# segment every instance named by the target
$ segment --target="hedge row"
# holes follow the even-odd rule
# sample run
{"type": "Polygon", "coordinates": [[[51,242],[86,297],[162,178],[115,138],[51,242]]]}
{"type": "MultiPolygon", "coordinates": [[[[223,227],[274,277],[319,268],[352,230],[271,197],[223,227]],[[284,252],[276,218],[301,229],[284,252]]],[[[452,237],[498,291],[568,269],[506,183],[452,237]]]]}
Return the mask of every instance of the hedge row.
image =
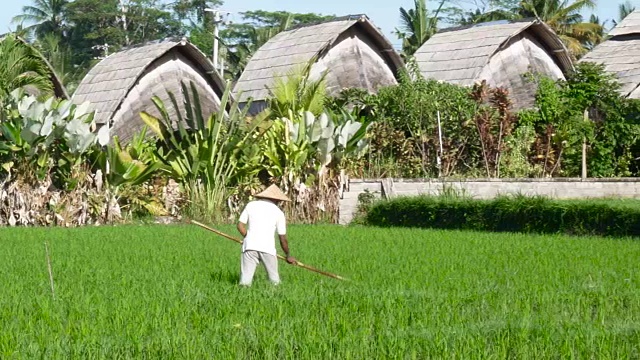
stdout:
{"type": "Polygon", "coordinates": [[[624,206],[616,206],[602,202],[553,200],[542,197],[519,196],[504,196],[491,200],[458,199],[431,197],[408,197],[379,202],[371,206],[365,217],[365,221],[368,225],[388,227],[411,227],[506,232],[543,233],[579,235],[623,236],[640,236],[640,207],[624,206]]]}

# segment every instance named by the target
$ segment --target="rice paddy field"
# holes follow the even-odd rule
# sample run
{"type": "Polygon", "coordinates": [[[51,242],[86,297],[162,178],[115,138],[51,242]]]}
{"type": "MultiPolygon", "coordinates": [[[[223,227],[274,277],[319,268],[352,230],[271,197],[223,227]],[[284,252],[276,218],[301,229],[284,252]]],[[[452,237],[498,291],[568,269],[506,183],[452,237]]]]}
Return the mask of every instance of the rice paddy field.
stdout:
{"type": "MultiPolygon", "coordinates": [[[[259,268],[251,289],[237,286],[241,246],[192,225],[144,226],[68,229],[0,229],[0,359],[359,359],[566,359],[640,359],[640,241],[629,239],[580,238],[405,229],[323,226],[290,226],[291,253],[304,263],[350,278],[350,282],[341,282],[280,262],[281,286],[270,286],[263,268],[259,268]],[[54,281],[55,299],[50,285],[44,243],[48,242],[54,281]]],[[[221,229],[235,235],[229,226],[221,229]]]]}

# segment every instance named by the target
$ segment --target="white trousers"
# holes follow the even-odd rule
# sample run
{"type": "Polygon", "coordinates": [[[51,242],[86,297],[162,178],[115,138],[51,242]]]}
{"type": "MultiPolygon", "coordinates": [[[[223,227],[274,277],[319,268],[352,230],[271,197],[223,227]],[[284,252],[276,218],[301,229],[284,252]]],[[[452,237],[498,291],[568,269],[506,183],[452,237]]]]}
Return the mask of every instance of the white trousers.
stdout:
{"type": "Polygon", "coordinates": [[[278,261],[276,256],[258,251],[248,250],[241,254],[241,268],[240,285],[249,286],[251,285],[256,268],[261,261],[267,272],[269,280],[276,285],[280,283],[280,279],[278,271],[278,261]]]}

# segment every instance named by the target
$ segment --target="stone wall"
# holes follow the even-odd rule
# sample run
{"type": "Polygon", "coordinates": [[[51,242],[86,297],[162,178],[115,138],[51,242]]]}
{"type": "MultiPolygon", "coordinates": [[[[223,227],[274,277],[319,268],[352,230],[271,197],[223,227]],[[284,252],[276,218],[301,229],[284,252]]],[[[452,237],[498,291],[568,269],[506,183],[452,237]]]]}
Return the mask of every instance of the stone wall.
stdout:
{"type": "Polygon", "coordinates": [[[420,179],[370,179],[360,180],[352,179],[348,180],[341,193],[339,219],[339,224],[348,224],[352,219],[358,205],[358,196],[368,190],[377,198],[382,197],[389,198],[400,196],[437,195],[444,190],[451,190],[479,199],[489,199],[501,194],[507,194],[540,195],[560,199],[580,199],[613,197],[618,198],[635,198],[640,199],[640,179],[632,178],[598,179],[548,178],[546,179],[478,179],[456,180],[420,179]]]}

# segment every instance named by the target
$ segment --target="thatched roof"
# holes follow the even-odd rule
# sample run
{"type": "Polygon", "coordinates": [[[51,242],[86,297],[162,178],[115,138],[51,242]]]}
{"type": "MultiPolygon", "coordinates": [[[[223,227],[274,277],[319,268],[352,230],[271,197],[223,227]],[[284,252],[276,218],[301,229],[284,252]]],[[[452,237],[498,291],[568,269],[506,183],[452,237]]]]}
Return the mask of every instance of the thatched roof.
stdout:
{"type": "MultiPolygon", "coordinates": [[[[59,98],[65,99],[69,99],[69,95],[62,81],[56,72],[52,65],[40,51],[31,44],[21,37],[15,36],[16,39],[30,48],[47,66],[50,72],[51,76],[50,78],[53,85],[54,95],[59,98]]],[[[2,34],[0,37],[0,42],[5,37],[9,34],[2,34]]]]}
{"type": "MultiPolygon", "coordinates": [[[[196,67],[200,73],[206,74],[208,84],[220,98],[223,94],[225,85],[209,59],[195,46],[184,39],[180,41],[168,40],[157,41],[126,49],[120,52],[112,54],[93,67],[81,82],[73,96],[73,101],[78,104],[89,101],[96,112],[95,117],[96,124],[104,124],[110,122],[134,87],[139,83],[143,75],[153,67],[154,62],[173,51],[182,55],[189,59],[190,65],[196,67]]],[[[153,80],[155,84],[151,93],[141,94],[135,94],[139,98],[143,96],[150,99],[154,95],[164,95],[167,89],[163,84],[167,85],[168,79],[160,77],[153,80]]],[[[136,119],[140,114],[131,114],[136,119]]],[[[168,88],[175,91],[180,89],[168,88]]],[[[141,109],[149,111],[151,109],[141,109]]]]}
{"type": "Polygon", "coordinates": [[[640,10],[636,10],[630,14],[619,23],[615,28],[610,31],[608,35],[613,36],[618,36],[636,34],[640,34],[640,10]]]}
{"type": "Polygon", "coordinates": [[[415,59],[424,78],[437,80],[468,87],[485,80],[489,86],[507,89],[514,111],[534,106],[536,85],[522,76],[527,73],[536,73],[548,76],[554,79],[564,79],[566,74],[573,69],[573,63],[569,52],[560,39],[549,26],[538,19],[517,21],[499,21],[443,30],[431,37],[415,54],[415,59]]]}
{"type": "Polygon", "coordinates": [[[629,15],[609,33],[610,38],[597,46],[580,60],[580,62],[591,62],[603,64],[608,72],[615,74],[622,86],[620,92],[625,96],[640,100],[640,9],[629,15]]]}
{"type": "Polygon", "coordinates": [[[328,88],[341,86],[346,87],[355,85],[343,81],[351,77],[373,90],[378,86],[377,75],[358,74],[366,67],[382,66],[391,70],[392,76],[397,76],[398,72],[404,65],[400,56],[396,53],[391,44],[374,24],[364,15],[344,17],[318,24],[298,27],[281,33],[272,38],[255,53],[246,67],[235,87],[234,91],[240,103],[246,102],[251,98],[255,101],[261,101],[267,99],[269,95],[269,89],[273,84],[275,79],[281,76],[286,76],[290,71],[307,63],[315,57],[318,62],[322,61],[329,51],[348,37],[353,38],[357,36],[366,40],[350,43],[349,47],[341,50],[341,55],[350,57],[360,65],[348,64],[341,60],[339,65],[336,56],[325,62],[330,64],[326,69],[335,74],[337,78],[342,78],[343,82],[339,84],[337,80],[328,79],[328,88]],[[360,58],[364,48],[371,49],[377,53],[378,60],[372,61],[360,58]]]}
{"type": "Polygon", "coordinates": [[[416,52],[415,57],[422,73],[425,77],[448,82],[465,86],[472,85],[476,82],[482,80],[478,78],[484,68],[497,53],[513,38],[527,31],[532,33],[547,49],[558,65],[565,73],[573,68],[572,61],[569,53],[557,35],[543,22],[536,20],[510,22],[504,21],[443,30],[432,37],[416,52]]]}

